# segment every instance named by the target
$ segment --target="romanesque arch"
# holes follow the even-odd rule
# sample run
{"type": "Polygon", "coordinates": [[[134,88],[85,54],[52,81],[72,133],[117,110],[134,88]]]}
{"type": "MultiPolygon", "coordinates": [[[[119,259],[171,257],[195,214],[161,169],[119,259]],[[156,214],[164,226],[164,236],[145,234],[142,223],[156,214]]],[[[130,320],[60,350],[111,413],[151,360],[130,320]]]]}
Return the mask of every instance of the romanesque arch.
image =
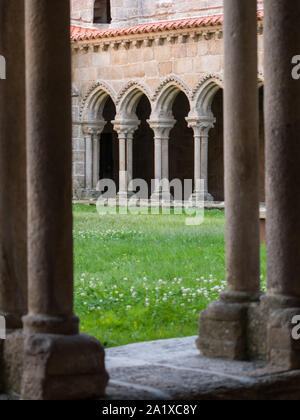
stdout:
{"type": "Polygon", "coordinates": [[[208,74],[203,77],[196,86],[192,92],[193,112],[201,116],[209,116],[213,117],[211,107],[215,96],[219,89],[223,88],[223,79],[221,74],[208,74]]]}
{"type": "Polygon", "coordinates": [[[87,191],[95,191],[99,180],[104,178],[113,179],[117,184],[118,178],[118,148],[115,140],[116,136],[112,122],[114,121],[116,113],[116,95],[113,89],[106,83],[102,81],[97,81],[91,85],[84,96],[81,107],[80,114],[80,118],[85,142],[85,187],[87,191]]]}
{"type": "MultiPolygon", "coordinates": [[[[139,82],[131,81],[125,85],[118,95],[117,102],[117,112],[115,125],[119,133],[126,136],[127,158],[127,165],[128,186],[132,179],[143,179],[148,183],[150,192],[151,181],[154,172],[153,143],[153,133],[149,126],[148,121],[152,111],[152,97],[148,88],[139,82]]],[[[130,189],[129,194],[134,193],[130,189]]]]}
{"type": "Polygon", "coordinates": [[[80,114],[82,122],[89,121],[96,121],[99,119],[103,120],[103,111],[106,103],[109,98],[110,97],[115,104],[116,102],[116,94],[113,89],[105,82],[101,81],[97,81],[90,86],[84,96],[82,103],[80,114]]]}
{"type": "Polygon", "coordinates": [[[145,95],[151,104],[152,100],[152,96],[148,88],[140,83],[135,81],[131,81],[122,88],[117,97],[116,103],[117,107],[117,112],[118,118],[121,118],[123,120],[136,120],[136,112],[139,102],[143,95],[145,95]]]}
{"type": "Polygon", "coordinates": [[[170,75],[161,82],[154,95],[154,99],[155,103],[154,108],[152,119],[163,117],[172,117],[172,107],[179,93],[183,92],[190,101],[191,94],[190,89],[188,85],[179,77],[174,75],[170,75]]]}
{"type": "MultiPolygon", "coordinates": [[[[154,95],[154,105],[151,117],[151,126],[153,127],[157,145],[161,138],[162,170],[162,179],[180,179],[184,186],[184,180],[189,179],[193,180],[193,131],[189,128],[186,120],[191,108],[190,100],[191,94],[190,88],[183,80],[176,76],[171,75],[164,79],[157,89],[154,95]]],[[[164,187],[163,195],[168,194],[167,187],[164,187]]]]}

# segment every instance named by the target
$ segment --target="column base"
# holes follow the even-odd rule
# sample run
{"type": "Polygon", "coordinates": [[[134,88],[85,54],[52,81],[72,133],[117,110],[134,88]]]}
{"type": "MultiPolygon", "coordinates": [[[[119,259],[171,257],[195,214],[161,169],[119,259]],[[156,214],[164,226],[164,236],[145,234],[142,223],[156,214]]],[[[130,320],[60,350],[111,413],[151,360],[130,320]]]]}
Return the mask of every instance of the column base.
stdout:
{"type": "Polygon", "coordinates": [[[204,201],[205,202],[214,202],[214,198],[211,194],[207,193],[194,192],[190,198],[190,201],[193,203],[200,203],[204,201]]]}
{"type": "Polygon", "coordinates": [[[12,394],[20,395],[21,391],[21,383],[23,368],[23,360],[24,352],[23,354],[24,342],[24,335],[23,330],[17,330],[7,334],[6,340],[1,340],[0,343],[0,391],[5,393],[12,394]]]}
{"type": "Polygon", "coordinates": [[[151,201],[156,202],[160,202],[158,203],[165,202],[171,202],[175,199],[174,198],[170,192],[166,191],[160,191],[158,192],[154,192],[151,196],[151,201]]]}
{"type": "Polygon", "coordinates": [[[120,191],[119,193],[118,191],[117,198],[117,199],[122,200],[128,200],[126,199],[130,198],[129,192],[127,191],[120,191]]]}
{"type": "Polygon", "coordinates": [[[291,322],[295,316],[300,317],[300,300],[286,296],[272,296],[268,295],[263,297],[262,301],[262,305],[267,315],[267,349],[269,362],[275,366],[279,366],[286,370],[300,370],[300,338],[296,340],[293,337],[293,329],[297,326],[291,322]]]}
{"type": "Polygon", "coordinates": [[[214,201],[214,197],[209,193],[208,192],[204,194],[204,198],[205,202],[212,202],[214,201]]]}
{"type": "Polygon", "coordinates": [[[203,356],[211,358],[220,358],[234,360],[248,360],[247,324],[248,322],[248,310],[250,303],[259,299],[255,294],[255,296],[244,293],[238,293],[226,292],[221,295],[220,301],[212,303],[207,309],[200,313],[199,324],[199,337],[197,340],[197,345],[203,356]]]}
{"type": "Polygon", "coordinates": [[[21,391],[22,398],[26,400],[83,400],[100,398],[104,396],[109,377],[105,369],[104,360],[104,350],[100,343],[95,339],[86,335],[77,335],[71,336],[43,334],[35,334],[31,335],[26,335],[24,349],[24,367],[21,391]]]}

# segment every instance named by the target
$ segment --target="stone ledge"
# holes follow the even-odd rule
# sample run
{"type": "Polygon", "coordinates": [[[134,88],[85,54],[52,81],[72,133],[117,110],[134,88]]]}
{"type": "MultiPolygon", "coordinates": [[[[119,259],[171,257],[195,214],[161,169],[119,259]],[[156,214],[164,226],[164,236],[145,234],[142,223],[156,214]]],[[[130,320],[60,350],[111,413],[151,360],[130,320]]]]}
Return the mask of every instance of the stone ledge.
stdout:
{"type": "MultiPolygon", "coordinates": [[[[170,202],[172,203],[160,202],[154,203],[149,200],[135,200],[137,201],[129,200],[123,201],[117,204],[121,206],[128,205],[128,207],[134,207],[139,208],[146,207],[150,208],[152,207],[171,208],[169,209],[181,208],[185,206],[192,208],[196,208],[196,206],[191,206],[191,202],[170,202]]],[[[225,210],[225,202],[205,202],[203,207],[207,210],[221,210],[221,211],[225,210]]],[[[96,206],[98,200],[94,199],[83,199],[81,200],[73,200],[74,205],[78,205],[96,206]]],[[[108,200],[104,200],[100,203],[105,207],[109,207],[108,200]]],[[[198,208],[202,208],[202,204],[201,206],[198,208]]]]}
{"type": "Polygon", "coordinates": [[[196,348],[195,341],[197,337],[167,340],[145,343],[140,343],[106,350],[106,365],[111,378],[106,397],[111,400],[198,400],[247,400],[300,399],[300,371],[296,371],[285,373],[266,365],[262,362],[242,362],[226,361],[219,359],[210,359],[202,357],[196,348]]]}

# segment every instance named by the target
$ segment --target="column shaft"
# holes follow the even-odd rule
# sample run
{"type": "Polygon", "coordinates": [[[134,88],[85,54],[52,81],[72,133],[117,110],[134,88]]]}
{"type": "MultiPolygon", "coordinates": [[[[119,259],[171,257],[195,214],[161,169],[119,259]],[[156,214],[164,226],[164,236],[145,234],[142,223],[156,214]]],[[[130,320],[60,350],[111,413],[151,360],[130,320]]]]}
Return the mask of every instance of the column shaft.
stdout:
{"type": "Polygon", "coordinates": [[[226,236],[227,274],[228,290],[234,292],[244,292],[255,295],[259,290],[260,267],[259,226],[259,151],[258,128],[258,93],[257,70],[257,25],[256,0],[226,0],[224,4],[224,29],[225,51],[224,86],[225,140],[225,187],[226,209],[226,236]]]}
{"type": "Polygon", "coordinates": [[[25,341],[22,380],[22,398],[35,400],[96,399],[103,396],[108,379],[104,364],[104,350],[96,340],[86,335],[78,335],[78,320],[73,314],[73,251],[72,186],[71,79],[70,22],[70,0],[25,0],[26,43],[27,133],[28,248],[29,300],[29,313],[24,319],[25,341]]]}
{"type": "Polygon", "coordinates": [[[132,134],[128,134],[127,141],[127,178],[128,186],[131,181],[132,181],[133,177],[133,136],[132,134]]]}
{"type": "Polygon", "coordinates": [[[200,157],[201,165],[200,163],[201,170],[200,168],[201,175],[201,179],[204,180],[204,194],[207,195],[208,193],[208,133],[204,130],[201,135],[201,150],[200,157]]]}
{"type": "Polygon", "coordinates": [[[200,186],[199,180],[201,179],[201,138],[199,135],[195,135],[194,138],[194,165],[195,189],[195,193],[200,192],[198,189],[200,186]]]}
{"type": "Polygon", "coordinates": [[[162,142],[161,138],[156,137],[154,140],[155,148],[155,192],[153,193],[159,193],[161,188],[162,172],[162,142]]]}
{"type": "Polygon", "coordinates": [[[127,179],[126,150],[126,135],[120,132],[119,137],[119,195],[127,196],[127,179]]]}
{"type": "Polygon", "coordinates": [[[93,137],[93,188],[95,189],[97,186],[98,182],[100,178],[100,137],[98,134],[94,134],[93,137]]]}
{"type": "Polygon", "coordinates": [[[300,34],[298,26],[300,15],[300,2],[286,2],[282,0],[272,1],[266,0],[265,5],[266,14],[265,29],[265,119],[267,183],[267,252],[268,288],[269,294],[293,296],[300,298],[299,266],[300,256],[300,204],[299,183],[300,149],[299,137],[300,129],[300,80],[294,80],[291,75],[291,65],[292,57],[299,51],[300,39],[300,34]]]}
{"type": "Polygon", "coordinates": [[[92,134],[89,134],[85,136],[86,154],[86,161],[85,165],[86,173],[86,189],[92,190],[93,186],[93,139],[92,134]]]}
{"type": "MultiPolygon", "coordinates": [[[[162,184],[163,194],[169,195],[170,194],[169,181],[169,138],[164,138],[162,141],[162,174],[163,186],[162,184]]],[[[167,196],[164,197],[167,198],[167,196]]]]}
{"type": "Polygon", "coordinates": [[[0,5],[0,53],[6,59],[6,80],[0,80],[0,177],[1,181],[0,188],[0,314],[5,316],[7,329],[22,328],[21,318],[27,311],[27,208],[26,185],[26,155],[25,132],[25,63],[24,40],[24,0],[1,0],[0,5]]]}
{"type": "Polygon", "coordinates": [[[69,38],[69,2],[65,0],[25,0],[26,18],[26,53],[27,111],[28,213],[28,262],[29,284],[29,315],[25,319],[25,329],[30,332],[62,332],[72,334],[78,332],[78,323],[73,316],[73,283],[72,192],[71,177],[72,171],[71,134],[71,64],[69,38]]]}

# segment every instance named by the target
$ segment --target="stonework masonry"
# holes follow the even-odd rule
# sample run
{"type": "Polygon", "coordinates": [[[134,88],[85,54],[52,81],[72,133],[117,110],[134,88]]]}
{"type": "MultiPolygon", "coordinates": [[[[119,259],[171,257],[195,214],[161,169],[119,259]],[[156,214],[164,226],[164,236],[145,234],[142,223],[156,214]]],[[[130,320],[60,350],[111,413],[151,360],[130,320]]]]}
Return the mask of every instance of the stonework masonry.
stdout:
{"type": "MultiPolygon", "coordinates": [[[[87,157],[82,125],[103,120],[101,113],[109,96],[116,107],[116,119],[137,118],[133,109],[133,115],[128,115],[131,111],[126,109],[130,96],[134,95],[134,107],[137,107],[142,95],[146,96],[151,106],[150,120],[156,120],[165,112],[171,113],[177,94],[182,93],[187,97],[189,107],[186,118],[215,118],[212,109],[217,92],[223,90],[223,76],[224,62],[222,20],[222,15],[218,15],[211,19],[203,19],[193,23],[188,19],[174,23],[162,30],[159,26],[149,27],[135,26],[132,30],[119,33],[112,30],[102,38],[102,32],[89,34],[76,27],[72,27],[73,93],[73,184],[75,195],[86,188],[86,173],[87,157]],[[167,110],[160,109],[164,100],[167,104],[167,110]]],[[[218,201],[224,200],[224,189],[221,178],[217,187],[212,185],[218,174],[220,166],[216,167],[215,162],[223,162],[223,155],[216,155],[208,165],[207,175],[212,181],[208,182],[208,189],[216,190],[218,201]]],[[[258,53],[259,57],[258,76],[261,85],[263,85],[263,32],[262,15],[259,13],[258,30],[258,53]]],[[[221,122],[220,117],[209,134],[212,138],[218,137],[222,131],[218,127],[221,122]]],[[[218,140],[209,142],[207,153],[211,157],[218,140]]],[[[194,147],[192,146],[184,165],[193,160],[194,147]]],[[[170,132],[170,142],[177,135],[170,132]]],[[[183,178],[184,174],[179,171],[176,177],[183,178]]],[[[216,113],[222,115],[222,109],[216,109],[216,113]]],[[[264,201],[264,192],[260,201],[264,201]]],[[[262,156],[262,172],[264,167],[262,156]]],[[[195,172],[193,168],[187,172],[195,172]]]]}

